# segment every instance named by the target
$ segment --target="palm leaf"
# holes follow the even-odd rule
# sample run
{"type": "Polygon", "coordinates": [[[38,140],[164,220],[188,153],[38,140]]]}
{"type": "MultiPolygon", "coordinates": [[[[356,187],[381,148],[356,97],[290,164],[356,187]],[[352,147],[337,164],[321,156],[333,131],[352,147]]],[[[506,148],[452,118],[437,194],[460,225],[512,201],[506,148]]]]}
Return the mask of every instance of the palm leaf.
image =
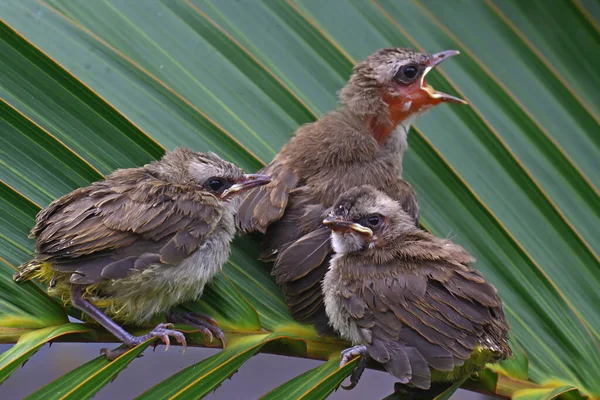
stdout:
{"type": "Polygon", "coordinates": [[[292,399],[314,400],[321,399],[325,399],[332,391],[336,390],[345,378],[353,369],[358,364],[356,360],[348,363],[343,367],[339,369],[339,358],[335,355],[329,361],[317,367],[298,376],[274,389],[261,398],[261,400],[292,399]]]}
{"type": "MultiPolygon", "coordinates": [[[[600,397],[599,238],[600,211],[598,161],[600,157],[598,73],[595,66],[600,63],[599,3],[595,0],[558,0],[410,1],[372,0],[223,2],[198,0],[124,1],[25,0],[1,2],[0,59],[0,290],[0,340],[20,343],[4,355],[0,371],[3,380],[44,343],[64,331],[66,340],[106,340],[108,336],[100,331],[82,336],[87,327],[66,324],[67,313],[33,284],[15,285],[10,278],[13,268],[31,256],[34,244],[26,238],[37,211],[56,197],[98,179],[115,169],[140,165],[160,157],[165,150],[184,145],[197,150],[211,150],[252,172],[268,162],[300,124],[312,121],[335,106],[335,92],[344,84],[354,63],[382,46],[408,46],[431,51],[455,48],[464,53],[427,78],[435,88],[469,99],[470,107],[442,106],[419,119],[409,138],[411,148],[405,162],[405,175],[418,192],[424,225],[438,236],[450,236],[478,257],[477,267],[499,288],[508,313],[518,357],[484,372],[465,385],[522,399],[550,399],[559,395],[600,397]]],[[[333,391],[350,369],[337,369],[335,358],[345,343],[319,338],[312,328],[293,321],[266,266],[256,261],[257,245],[251,237],[235,240],[232,258],[202,300],[186,307],[209,312],[220,320],[233,347],[199,363],[195,370],[184,370],[149,391],[147,395],[203,396],[258,351],[317,358],[330,361],[267,393],[266,398],[281,395],[323,398],[333,391]]],[[[39,390],[33,397],[65,390],[99,390],[133,359],[127,358],[108,370],[103,360],[95,359],[39,390]]],[[[201,337],[192,335],[192,344],[202,345],[201,337]]],[[[125,353],[132,358],[141,348],[125,353]]]]}
{"type": "Polygon", "coordinates": [[[149,341],[139,346],[127,351],[112,362],[109,362],[106,357],[102,355],[66,374],[28,396],[27,399],[87,399],[91,398],[105,385],[115,379],[116,375],[145,350],[151,342],[149,341]]]}

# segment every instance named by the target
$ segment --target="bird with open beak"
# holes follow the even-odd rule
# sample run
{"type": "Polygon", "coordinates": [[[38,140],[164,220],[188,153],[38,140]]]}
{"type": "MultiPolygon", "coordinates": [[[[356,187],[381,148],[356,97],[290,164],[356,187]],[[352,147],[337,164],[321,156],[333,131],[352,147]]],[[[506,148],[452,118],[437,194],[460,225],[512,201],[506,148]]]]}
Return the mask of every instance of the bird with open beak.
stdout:
{"type": "Polygon", "coordinates": [[[410,185],[401,180],[403,154],[406,150],[408,129],[415,118],[436,105],[445,102],[466,103],[456,97],[436,91],[426,84],[426,76],[434,67],[459,52],[451,50],[430,55],[403,48],[386,48],[378,51],[356,65],[348,83],[339,93],[340,105],[338,109],[328,113],[319,120],[302,126],[263,172],[272,176],[272,182],[264,187],[252,190],[244,197],[237,216],[237,224],[242,231],[258,231],[264,233],[262,259],[276,262],[272,271],[283,290],[287,303],[296,319],[302,322],[314,323],[321,333],[327,326],[320,287],[320,283],[326,271],[331,252],[329,230],[321,224],[325,213],[339,195],[353,187],[364,184],[372,184],[400,202],[418,226],[418,209],[414,193],[410,185]]]}
{"type": "MultiPolygon", "coordinates": [[[[168,322],[187,324],[200,330],[210,342],[216,335],[225,347],[225,336],[214,319],[204,314],[170,312],[175,305],[201,297],[204,287],[220,270],[230,254],[230,242],[235,234],[234,215],[236,206],[232,199],[244,191],[271,182],[266,175],[248,175],[235,165],[221,159],[213,153],[199,153],[183,148],[166,153],[162,159],[138,168],[116,170],[105,179],[74,191],[56,200],[38,214],[30,236],[37,239],[35,258],[19,267],[13,279],[20,281],[36,278],[49,284],[48,293],[70,304],[101,325],[129,348],[157,336],[168,346],[172,337],[185,348],[186,338],[169,323],[161,323],[146,335],[134,336],[123,329],[119,324],[144,325],[155,315],[167,313],[168,322]]],[[[104,351],[109,359],[117,357],[122,351],[104,351]]]]}
{"type": "Polygon", "coordinates": [[[332,242],[335,253],[323,282],[326,310],[331,326],[355,346],[342,351],[342,366],[356,356],[362,356],[358,367],[351,376],[351,388],[357,383],[369,357],[382,364],[388,372],[409,388],[429,389],[432,382],[452,382],[482,369],[485,364],[509,357],[512,353],[507,341],[508,329],[501,300],[495,288],[476,270],[471,267],[475,259],[461,247],[446,239],[440,239],[414,226],[412,217],[403,210],[400,204],[372,186],[356,187],[339,197],[328,217],[322,222],[332,230],[332,242]]]}

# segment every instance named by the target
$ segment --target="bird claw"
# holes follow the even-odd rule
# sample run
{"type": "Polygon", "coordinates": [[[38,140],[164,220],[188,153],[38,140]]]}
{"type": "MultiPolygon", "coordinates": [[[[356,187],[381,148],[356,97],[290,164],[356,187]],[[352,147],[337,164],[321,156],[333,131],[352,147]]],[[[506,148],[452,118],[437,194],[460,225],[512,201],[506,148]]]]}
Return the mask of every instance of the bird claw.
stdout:
{"type": "Polygon", "coordinates": [[[207,338],[208,340],[208,342],[211,343],[213,342],[214,336],[211,331],[207,328],[203,328],[199,330],[202,332],[202,333],[206,342],[207,338]]]}
{"type": "Polygon", "coordinates": [[[172,313],[167,316],[169,321],[187,324],[199,330],[204,335],[205,342],[212,343],[215,336],[222,342],[224,349],[226,346],[226,339],[223,331],[219,327],[218,322],[212,318],[204,314],[198,313],[172,313]]]}
{"type": "Polygon", "coordinates": [[[346,386],[342,385],[341,387],[346,390],[350,390],[354,388],[358,383],[367,365],[368,360],[367,355],[368,354],[366,346],[362,345],[358,345],[344,350],[341,353],[340,369],[349,362],[356,357],[360,357],[358,364],[355,368],[350,376],[350,384],[346,386]]]}
{"type": "Polygon", "coordinates": [[[188,314],[193,317],[202,319],[208,323],[209,324],[214,326],[218,328],[220,326],[219,325],[218,321],[208,315],[201,313],[197,312],[193,312],[193,313],[188,314]]]}
{"type": "Polygon", "coordinates": [[[342,350],[341,355],[340,367],[342,367],[356,357],[365,357],[367,354],[367,347],[364,345],[359,345],[342,350]]]}
{"type": "MultiPolygon", "coordinates": [[[[140,336],[131,336],[124,344],[126,347],[110,350],[106,348],[101,348],[100,353],[106,356],[109,361],[113,361],[114,360],[132,348],[152,338],[159,338],[166,346],[165,351],[169,349],[171,343],[169,338],[172,337],[183,347],[183,353],[185,353],[187,346],[187,342],[184,334],[173,329],[174,325],[171,323],[161,323],[155,327],[152,331],[147,334],[140,336]]],[[[152,344],[156,349],[156,344],[152,344]]]]}
{"type": "Polygon", "coordinates": [[[173,329],[174,325],[171,323],[163,323],[158,325],[148,334],[144,336],[148,339],[152,337],[159,338],[165,345],[165,351],[169,350],[170,344],[170,337],[173,337],[183,348],[183,352],[185,352],[187,348],[187,342],[184,334],[180,332],[173,329]]]}

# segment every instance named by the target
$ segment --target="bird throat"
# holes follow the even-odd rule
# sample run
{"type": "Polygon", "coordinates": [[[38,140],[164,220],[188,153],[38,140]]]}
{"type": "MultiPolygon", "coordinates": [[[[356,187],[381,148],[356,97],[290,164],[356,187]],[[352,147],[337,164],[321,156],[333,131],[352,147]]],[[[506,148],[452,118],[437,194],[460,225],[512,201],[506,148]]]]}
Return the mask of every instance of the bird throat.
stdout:
{"type": "Polygon", "coordinates": [[[410,109],[410,104],[406,105],[391,105],[389,108],[389,116],[386,118],[381,118],[375,115],[367,117],[366,123],[370,132],[380,146],[384,145],[392,134],[397,129],[403,129],[407,133],[411,125],[415,119],[420,113],[410,109]]]}
{"type": "Polygon", "coordinates": [[[385,144],[392,133],[401,125],[407,133],[413,121],[419,116],[439,103],[439,100],[432,99],[428,92],[421,89],[417,89],[400,97],[394,97],[388,94],[384,94],[382,98],[387,107],[381,110],[381,114],[369,116],[366,121],[369,130],[380,146],[385,144]]]}

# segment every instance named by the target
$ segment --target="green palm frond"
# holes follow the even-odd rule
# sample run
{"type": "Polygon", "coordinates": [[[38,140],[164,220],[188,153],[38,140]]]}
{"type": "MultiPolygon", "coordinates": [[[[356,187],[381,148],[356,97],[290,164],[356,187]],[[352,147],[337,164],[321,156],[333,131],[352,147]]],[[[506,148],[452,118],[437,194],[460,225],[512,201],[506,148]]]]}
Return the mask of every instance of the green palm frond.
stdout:
{"type": "MultiPolygon", "coordinates": [[[[468,99],[470,106],[440,106],[418,120],[409,137],[410,149],[405,162],[405,176],[419,194],[423,224],[437,236],[450,236],[476,256],[478,267],[499,290],[507,309],[517,357],[482,373],[464,385],[520,399],[549,399],[559,396],[600,398],[600,173],[600,73],[600,3],[596,0],[400,0],[302,0],[241,2],[209,0],[126,1],[12,0],[0,2],[0,279],[0,341],[18,344],[0,356],[0,382],[6,379],[45,343],[59,336],[73,341],[110,339],[105,333],[68,321],[66,311],[32,282],[17,286],[10,277],[15,267],[32,256],[34,243],[26,238],[37,212],[55,198],[98,179],[117,168],[138,166],[160,157],[165,151],[182,145],[201,151],[211,150],[252,172],[269,162],[299,125],[312,121],[336,106],[335,94],[348,77],[354,63],[381,47],[407,46],[432,52],[452,48],[463,53],[427,77],[434,88],[468,99]]],[[[212,313],[225,329],[231,346],[152,387],[142,398],[198,398],[211,391],[259,351],[328,360],[322,365],[270,391],[264,398],[324,398],[345,378],[352,365],[338,370],[337,357],[344,343],[318,337],[311,327],[295,323],[266,267],[257,261],[257,242],[247,237],[235,240],[232,258],[202,300],[188,307],[212,313]]],[[[94,395],[146,347],[147,342],[110,364],[100,356],[35,392],[31,398],[80,398],[94,395]]],[[[193,345],[202,345],[201,335],[191,335],[193,345]]]]}

